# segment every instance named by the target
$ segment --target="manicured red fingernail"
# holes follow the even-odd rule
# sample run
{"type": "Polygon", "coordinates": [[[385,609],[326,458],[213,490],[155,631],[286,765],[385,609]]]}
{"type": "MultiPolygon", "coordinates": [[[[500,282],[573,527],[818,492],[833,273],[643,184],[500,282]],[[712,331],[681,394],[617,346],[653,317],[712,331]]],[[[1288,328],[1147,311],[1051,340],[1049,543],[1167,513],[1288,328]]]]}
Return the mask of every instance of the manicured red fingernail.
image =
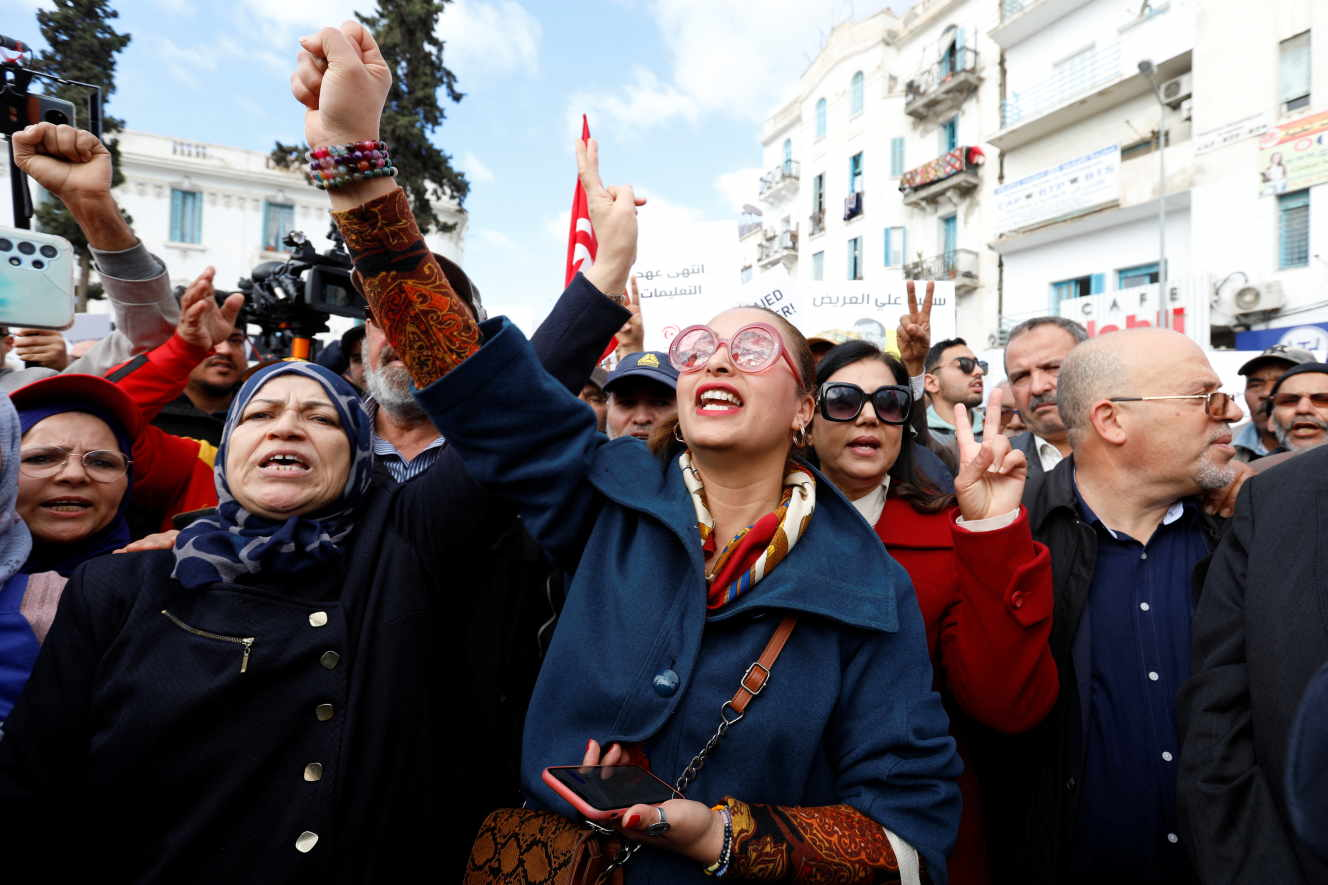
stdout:
{"type": "Polygon", "coordinates": [[[641,819],[639,814],[632,814],[624,820],[624,825],[629,828],[637,828],[641,819]]]}
{"type": "Polygon", "coordinates": [[[594,742],[593,739],[588,739],[586,746],[586,751],[588,752],[591,748],[594,742]]]}

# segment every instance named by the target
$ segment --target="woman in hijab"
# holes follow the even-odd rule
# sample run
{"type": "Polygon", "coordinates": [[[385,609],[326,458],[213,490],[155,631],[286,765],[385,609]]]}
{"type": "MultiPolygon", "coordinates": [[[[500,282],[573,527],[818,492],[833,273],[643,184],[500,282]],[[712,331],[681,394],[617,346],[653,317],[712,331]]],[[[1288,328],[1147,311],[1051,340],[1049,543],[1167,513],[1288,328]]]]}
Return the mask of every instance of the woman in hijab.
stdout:
{"type": "Polygon", "coordinates": [[[91,375],[56,375],[19,388],[12,395],[22,432],[17,510],[32,534],[34,548],[22,570],[27,573],[54,571],[66,577],[82,562],[123,547],[131,540],[127,516],[133,449],[142,423],[135,405],[120,389],[107,380],[91,375]]]}
{"type": "Polygon", "coordinates": [[[371,482],[370,424],[352,388],[337,375],[312,363],[288,361],[259,370],[244,384],[231,405],[217,459],[218,515],[192,523],[169,549],[94,559],[74,572],[27,688],[8,720],[0,747],[0,808],[21,809],[29,840],[58,842],[36,822],[60,819],[62,833],[79,832],[80,851],[37,852],[46,874],[62,880],[87,871],[112,882],[389,881],[416,872],[448,820],[446,777],[454,762],[440,752],[447,729],[465,722],[447,687],[449,652],[437,636],[444,596],[445,564],[493,530],[483,499],[468,500],[454,471],[430,470],[410,484],[387,490],[371,482]],[[461,505],[440,514],[440,499],[461,505]]]}

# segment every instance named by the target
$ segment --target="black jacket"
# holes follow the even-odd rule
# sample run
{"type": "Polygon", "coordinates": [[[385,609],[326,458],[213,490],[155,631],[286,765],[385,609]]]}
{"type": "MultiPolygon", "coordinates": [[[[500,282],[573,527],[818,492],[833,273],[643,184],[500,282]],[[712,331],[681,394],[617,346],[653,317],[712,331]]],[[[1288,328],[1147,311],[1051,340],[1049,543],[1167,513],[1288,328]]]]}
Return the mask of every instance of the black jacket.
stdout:
{"type": "Polygon", "coordinates": [[[1242,490],[1230,531],[1214,555],[1195,617],[1193,675],[1182,692],[1180,709],[1182,742],[1179,798],[1182,826],[1199,874],[1205,883],[1328,883],[1328,867],[1296,839],[1288,822],[1285,785],[1290,728],[1307,683],[1328,657],[1328,544],[1328,446],[1303,453],[1248,481],[1242,490]]]}
{"type": "Polygon", "coordinates": [[[1035,439],[1031,431],[1022,431],[1011,438],[1011,446],[1025,453],[1028,467],[1028,487],[1041,478],[1046,472],[1043,468],[1035,439]]]}
{"type": "MultiPolygon", "coordinates": [[[[0,740],[0,832],[25,850],[6,857],[11,874],[27,863],[54,882],[88,875],[107,882],[391,882],[428,869],[442,881],[456,881],[478,824],[490,808],[518,803],[516,771],[520,722],[539,664],[538,629],[546,618],[546,566],[510,509],[473,481],[456,451],[447,446],[431,469],[400,487],[380,468],[340,567],[292,580],[187,592],[168,577],[174,561],[169,552],[106,557],[87,564],[71,581],[34,673],[0,740]],[[247,662],[238,643],[190,632],[190,628],[233,639],[254,638],[247,662]],[[296,839],[306,830],[319,836],[308,854],[296,850],[296,839]],[[67,850],[69,832],[83,833],[78,851],[67,850]],[[315,629],[308,617],[325,612],[326,625],[315,629]]],[[[627,315],[578,277],[534,339],[543,363],[567,388],[579,390],[605,344],[627,315]]]]}
{"type": "MultiPolygon", "coordinates": [[[[984,735],[975,748],[974,769],[984,773],[984,794],[996,883],[1058,883],[1066,881],[1064,870],[1073,830],[1083,761],[1081,707],[1073,653],[1075,639],[1089,596],[1097,559],[1096,529],[1082,519],[1075,498],[1073,457],[1067,457],[1053,470],[1029,485],[1024,498],[1034,539],[1048,546],[1053,564],[1053,626],[1050,642],[1059,673],[1060,692],[1056,705],[1041,724],[1029,732],[1016,736],[984,735]]],[[[1221,522],[1204,514],[1203,523],[1210,547],[1216,545],[1221,522]]]]}
{"type": "Polygon", "coordinates": [[[189,591],[169,577],[175,560],[169,551],[99,557],[74,572],[25,692],[7,721],[0,747],[0,805],[7,845],[24,847],[8,857],[36,861],[53,881],[160,882],[361,882],[402,880],[438,858],[465,815],[453,790],[475,766],[480,724],[465,706],[465,659],[457,640],[454,599],[479,591],[474,549],[497,532],[502,518],[467,474],[439,469],[441,462],[414,482],[391,490],[373,486],[339,566],[288,580],[216,585],[189,591]],[[295,848],[305,830],[319,837],[307,854],[295,848]],[[79,850],[71,850],[63,834],[80,833],[79,850]],[[237,640],[252,637],[248,651],[237,640]]]}

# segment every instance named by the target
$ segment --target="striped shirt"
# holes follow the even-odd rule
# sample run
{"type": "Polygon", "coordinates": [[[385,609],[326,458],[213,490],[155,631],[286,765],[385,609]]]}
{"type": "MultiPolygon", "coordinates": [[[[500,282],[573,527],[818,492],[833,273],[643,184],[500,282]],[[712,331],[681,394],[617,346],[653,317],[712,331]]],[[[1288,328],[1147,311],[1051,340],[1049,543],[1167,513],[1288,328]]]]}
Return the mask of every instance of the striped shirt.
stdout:
{"type": "MultiPolygon", "coordinates": [[[[372,434],[372,449],[376,462],[382,465],[397,483],[404,484],[426,471],[436,462],[446,443],[445,438],[440,435],[412,459],[406,460],[392,444],[378,435],[376,429],[372,434]]],[[[378,405],[367,393],[362,399],[364,408],[376,428],[376,417],[378,405]]]]}

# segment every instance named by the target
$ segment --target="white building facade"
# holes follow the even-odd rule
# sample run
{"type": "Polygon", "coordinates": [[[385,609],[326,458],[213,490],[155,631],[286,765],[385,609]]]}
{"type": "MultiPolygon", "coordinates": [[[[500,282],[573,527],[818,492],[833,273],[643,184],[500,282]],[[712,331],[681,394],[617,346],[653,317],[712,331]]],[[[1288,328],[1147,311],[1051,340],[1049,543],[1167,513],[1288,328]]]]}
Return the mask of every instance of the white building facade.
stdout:
{"type": "MultiPolygon", "coordinates": [[[[124,183],[114,191],[117,200],[132,217],[134,230],[147,247],[166,262],[173,282],[185,283],[210,264],[217,268],[217,288],[231,289],[260,262],[285,258],[288,250],[281,242],[287,231],[301,230],[320,252],[332,246],[327,236],[331,222],[326,194],[308,185],[301,173],[274,168],[264,152],[194,142],[128,130],[119,137],[124,183]]],[[[463,265],[466,214],[454,204],[439,206],[440,216],[458,227],[446,234],[431,233],[426,239],[434,250],[463,265]]]]}
{"type": "Polygon", "coordinates": [[[818,55],[796,85],[792,98],[768,118],[762,129],[762,176],[757,211],[746,215],[738,231],[744,248],[744,279],[762,292],[785,281],[801,282],[831,293],[900,284],[908,278],[950,280],[956,284],[958,333],[984,341],[986,328],[995,324],[996,255],[987,247],[992,235],[982,195],[994,151],[981,139],[995,113],[998,54],[986,35],[989,3],[966,0],[923,0],[900,19],[888,10],[835,27],[818,55]]]}

